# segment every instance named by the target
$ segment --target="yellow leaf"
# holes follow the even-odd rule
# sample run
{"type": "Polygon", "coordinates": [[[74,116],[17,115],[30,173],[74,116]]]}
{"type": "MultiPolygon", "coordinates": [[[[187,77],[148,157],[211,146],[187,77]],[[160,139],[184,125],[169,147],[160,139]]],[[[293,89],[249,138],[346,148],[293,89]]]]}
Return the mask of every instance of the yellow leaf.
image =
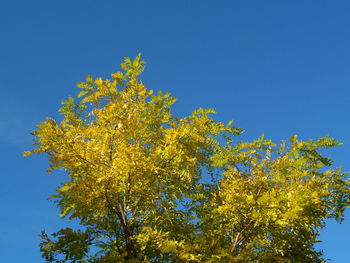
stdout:
{"type": "Polygon", "coordinates": [[[98,78],[95,80],[95,84],[98,86],[100,86],[104,83],[103,82],[102,78],[98,78]]]}
{"type": "Polygon", "coordinates": [[[32,153],[31,151],[25,151],[22,153],[24,157],[30,156],[32,153]]]}

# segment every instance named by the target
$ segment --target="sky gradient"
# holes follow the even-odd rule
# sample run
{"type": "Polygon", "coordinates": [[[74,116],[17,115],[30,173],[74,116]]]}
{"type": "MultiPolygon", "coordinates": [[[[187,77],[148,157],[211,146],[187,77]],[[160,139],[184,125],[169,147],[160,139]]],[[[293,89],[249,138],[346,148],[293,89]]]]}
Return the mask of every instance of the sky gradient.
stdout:
{"type": "MultiPolygon", "coordinates": [[[[293,134],[299,134],[301,139],[316,138],[329,135],[343,142],[342,146],[332,149],[329,153],[337,165],[350,172],[349,96],[350,73],[350,1],[228,1],[185,0],[173,1],[156,0],[146,1],[99,1],[93,0],[32,1],[2,0],[0,4],[0,72],[2,100],[0,104],[1,184],[0,198],[1,202],[0,233],[1,261],[10,263],[42,262],[38,248],[40,230],[52,232],[67,225],[67,221],[60,219],[54,204],[46,199],[65,178],[63,174],[44,175],[48,164],[45,156],[23,158],[21,152],[31,148],[31,132],[35,129],[35,125],[48,116],[58,119],[57,111],[62,100],[79,92],[75,84],[84,80],[86,75],[106,77],[119,69],[119,62],[126,56],[134,57],[140,51],[147,63],[146,70],[141,77],[148,88],[170,92],[180,100],[174,105],[174,113],[183,116],[200,107],[211,107],[217,110],[215,118],[222,121],[235,120],[235,125],[246,130],[241,140],[252,140],[264,133],[266,137],[276,141],[286,139],[293,134]]],[[[349,262],[350,224],[350,213],[341,225],[331,221],[321,234],[322,243],[317,246],[324,251],[326,257],[337,263],[349,262]]]]}

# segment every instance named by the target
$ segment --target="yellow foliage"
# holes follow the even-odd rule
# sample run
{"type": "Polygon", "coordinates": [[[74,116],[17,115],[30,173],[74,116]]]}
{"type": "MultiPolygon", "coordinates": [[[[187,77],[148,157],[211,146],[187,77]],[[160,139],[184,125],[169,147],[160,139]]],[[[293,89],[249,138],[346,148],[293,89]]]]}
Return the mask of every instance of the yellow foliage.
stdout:
{"type": "MultiPolygon", "coordinates": [[[[60,111],[64,118],[59,122],[49,118],[39,124],[34,134],[36,148],[31,152],[48,154],[50,161],[49,173],[55,169],[61,169],[67,173],[67,180],[52,197],[60,208],[62,216],[79,221],[85,232],[62,230],[53,235],[56,241],[43,234],[41,250],[45,259],[51,263],[60,254],[75,262],[321,262],[321,256],[313,247],[326,218],[341,219],[343,211],[349,203],[349,184],[340,170],[326,169],[332,162],[320,154],[317,150],[340,144],[327,136],[316,141],[309,140],[305,142],[298,140],[296,135],[290,137],[289,145],[283,142],[278,146],[263,136],[252,142],[236,142],[234,137],[242,132],[230,122],[226,125],[215,120],[209,115],[216,112],[212,109],[198,109],[189,116],[181,119],[171,115],[171,105],[177,100],[168,93],[153,95],[153,90],[148,90],[138,78],[145,65],[139,55],[133,60],[126,58],[122,65],[123,71],[112,74],[113,80],[89,77],[77,86],[82,89],[76,99],[69,97],[60,111]],[[100,252],[94,255],[87,254],[89,247],[99,248],[100,252]]],[[[22,155],[27,156],[32,153],[26,150],[22,155]]]]}

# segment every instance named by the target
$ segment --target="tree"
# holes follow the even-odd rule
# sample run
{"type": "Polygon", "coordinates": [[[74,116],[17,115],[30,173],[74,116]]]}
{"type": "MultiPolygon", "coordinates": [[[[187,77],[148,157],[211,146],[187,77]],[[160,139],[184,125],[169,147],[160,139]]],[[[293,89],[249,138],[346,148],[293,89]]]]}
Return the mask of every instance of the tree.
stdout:
{"type": "Polygon", "coordinates": [[[59,123],[50,118],[39,124],[33,135],[35,148],[23,154],[44,153],[50,157],[49,173],[55,169],[61,169],[67,173],[67,179],[52,197],[60,208],[61,216],[76,220],[80,223],[80,229],[65,228],[51,235],[42,232],[40,249],[46,262],[304,262],[323,262],[322,253],[313,247],[327,218],[343,219],[343,211],[349,204],[349,183],[341,169],[333,169],[331,160],[320,153],[320,149],[336,146],[341,144],[328,136],[315,140],[300,141],[295,135],[277,145],[263,136],[252,142],[243,142],[236,139],[243,131],[232,125],[232,121],[227,124],[215,121],[210,115],[215,111],[211,109],[198,109],[186,118],[177,118],[171,114],[171,105],[176,101],[169,93],[153,95],[138,78],[145,65],[138,55],[133,61],[126,57],[121,66],[124,71],[113,74],[111,80],[94,79],[90,76],[77,85],[81,90],[77,97],[65,100],[60,111],[63,117],[59,123]]]}

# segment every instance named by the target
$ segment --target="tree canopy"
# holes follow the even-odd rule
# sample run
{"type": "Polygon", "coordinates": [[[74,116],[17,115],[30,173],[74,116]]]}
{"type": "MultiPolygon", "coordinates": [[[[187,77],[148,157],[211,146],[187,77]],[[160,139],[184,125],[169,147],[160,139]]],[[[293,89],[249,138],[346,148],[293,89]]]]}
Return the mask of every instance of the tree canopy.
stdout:
{"type": "Polygon", "coordinates": [[[321,153],[321,149],[337,146],[341,143],[329,137],[303,141],[295,135],[277,144],[262,136],[251,143],[238,140],[243,131],[229,123],[225,124],[217,121],[212,117],[214,109],[197,109],[189,117],[180,118],[172,115],[171,106],[177,100],[168,93],[158,92],[155,96],[152,89],[147,89],[138,76],[144,69],[144,62],[139,55],[134,59],[126,58],[121,64],[122,70],[112,74],[110,79],[88,77],[77,86],[81,89],[76,98],[68,97],[59,111],[62,115],[60,122],[47,117],[34,132],[34,149],[23,154],[44,153],[50,157],[49,173],[56,169],[64,170],[68,178],[52,196],[61,212],[60,216],[79,221],[79,229],[65,228],[53,234],[42,233],[40,247],[44,259],[48,262],[304,262],[324,262],[321,252],[314,247],[326,219],[342,220],[344,210],[349,204],[349,181],[340,169],[332,168],[332,161],[321,153]]]}

